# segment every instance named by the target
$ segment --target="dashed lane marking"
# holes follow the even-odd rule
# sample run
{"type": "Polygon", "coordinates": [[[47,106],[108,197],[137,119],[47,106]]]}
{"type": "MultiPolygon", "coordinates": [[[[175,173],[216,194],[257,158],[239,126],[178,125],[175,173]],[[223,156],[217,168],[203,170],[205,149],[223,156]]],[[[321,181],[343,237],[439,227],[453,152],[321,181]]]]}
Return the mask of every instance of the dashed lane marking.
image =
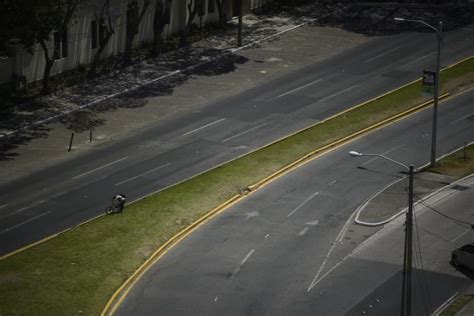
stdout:
{"type": "Polygon", "coordinates": [[[474,116],[474,112],[471,113],[462,117],[451,122],[450,123],[450,124],[454,124],[458,122],[466,119],[472,116],[473,118],[474,116]]]}
{"type": "MultiPolygon", "coordinates": [[[[396,150],[405,146],[405,144],[404,144],[397,146],[386,151],[381,154],[381,155],[385,155],[384,156],[396,150]]],[[[365,166],[369,164],[379,158],[381,157],[374,157],[361,164],[361,166],[365,166]]]]}
{"type": "Polygon", "coordinates": [[[361,84],[357,84],[350,87],[333,94],[326,97],[318,101],[319,102],[323,102],[328,100],[334,97],[349,91],[352,90],[360,85],[361,84]]]}
{"type": "Polygon", "coordinates": [[[243,266],[254,252],[255,252],[255,249],[252,249],[241,262],[237,268],[235,269],[230,278],[231,279],[233,279],[239,272],[243,266]]]}
{"type": "Polygon", "coordinates": [[[433,52],[431,53],[430,53],[414,60],[407,63],[399,67],[405,67],[419,61],[428,57],[436,53],[437,52],[433,52]]]}
{"type": "Polygon", "coordinates": [[[4,233],[12,230],[26,224],[30,222],[46,215],[52,212],[53,211],[48,211],[46,212],[31,218],[16,225],[5,229],[0,232],[0,234],[2,234],[4,233]]]}
{"type": "Polygon", "coordinates": [[[227,119],[225,118],[221,118],[223,119],[220,119],[205,125],[188,132],[187,132],[181,135],[184,136],[186,136],[194,133],[201,130],[211,126],[219,123],[227,119]]]}
{"type": "Polygon", "coordinates": [[[295,213],[308,202],[312,199],[319,194],[319,192],[315,192],[301,203],[286,216],[289,217],[290,217],[295,213]]]}
{"type": "Polygon", "coordinates": [[[122,161],[128,158],[128,156],[124,157],[109,163],[94,169],[88,171],[74,177],[71,179],[77,179],[84,176],[94,172],[112,165],[122,161]]]}
{"type": "Polygon", "coordinates": [[[295,92],[305,88],[311,85],[318,83],[318,82],[322,81],[322,79],[318,79],[302,86],[289,91],[280,95],[269,100],[267,101],[272,101],[279,98],[295,92]]]}
{"type": "Polygon", "coordinates": [[[363,62],[369,62],[374,60],[378,58],[388,54],[398,49],[398,47],[396,47],[392,49],[373,57],[366,60],[363,62]]]}
{"type": "Polygon", "coordinates": [[[226,142],[233,139],[248,133],[253,131],[257,129],[267,125],[266,123],[259,125],[254,127],[250,129],[235,135],[225,139],[220,142],[226,142]]]}
{"type": "Polygon", "coordinates": [[[120,182],[116,183],[115,186],[119,186],[128,182],[132,181],[150,173],[154,172],[158,170],[169,166],[172,163],[167,163],[167,164],[160,166],[145,172],[141,174],[130,178],[120,182]]]}

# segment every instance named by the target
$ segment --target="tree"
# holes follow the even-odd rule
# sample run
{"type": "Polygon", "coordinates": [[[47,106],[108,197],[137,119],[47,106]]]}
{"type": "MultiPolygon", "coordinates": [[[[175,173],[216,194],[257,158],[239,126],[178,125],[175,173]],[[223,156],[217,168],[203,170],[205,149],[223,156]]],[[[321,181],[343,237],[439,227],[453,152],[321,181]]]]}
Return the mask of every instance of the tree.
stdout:
{"type": "Polygon", "coordinates": [[[225,12],[224,9],[224,5],[226,1],[227,0],[215,0],[218,11],[219,17],[219,23],[222,27],[223,26],[225,25],[227,21],[227,17],[225,12]]]}
{"type": "Polygon", "coordinates": [[[170,21],[170,11],[172,0],[156,0],[155,10],[154,17],[153,25],[154,37],[153,45],[151,50],[152,56],[157,57],[160,55],[161,51],[162,41],[162,37],[163,31],[165,27],[170,21]]]}
{"type": "Polygon", "coordinates": [[[43,86],[43,92],[49,92],[49,77],[55,60],[59,59],[61,50],[67,54],[67,29],[70,21],[78,6],[84,0],[7,0],[3,2],[12,18],[9,22],[10,28],[8,31],[9,37],[17,38],[28,52],[33,53],[33,48],[38,43],[43,51],[45,61],[45,65],[42,82],[43,86]],[[51,38],[54,31],[54,45],[51,53],[48,44],[51,38]]]}
{"type": "Polygon", "coordinates": [[[151,2],[151,0],[144,0],[143,6],[140,12],[139,4],[139,0],[130,0],[127,6],[127,10],[126,37],[126,43],[124,55],[124,65],[129,65],[131,62],[131,54],[133,41],[135,37],[139,30],[139,26],[145,14],[147,9],[151,2]]]}
{"type": "Polygon", "coordinates": [[[202,0],[191,0],[189,4],[187,5],[188,11],[188,19],[185,27],[181,34],[181,44],[184,45],[191,30],[194,20],[201,8],[202,4],[202,0]]]}
{"type": "MultiPolygon", "coordinates": [[[[115,32],[113,21],[119,16],[119,13],[114,10],[110,7],[110,0],[92,0],[93,8],[96,20],[96,23],[98,23],[99,37],[98,44],[99,46],[93,58],[89,71],[89,76],[92,77],[95,75],[97,67],[100,61],[103,52],[107,46],[115,32]]],[[[92,32],[97,32],[97,29],[92,29],[92,32]]]]}

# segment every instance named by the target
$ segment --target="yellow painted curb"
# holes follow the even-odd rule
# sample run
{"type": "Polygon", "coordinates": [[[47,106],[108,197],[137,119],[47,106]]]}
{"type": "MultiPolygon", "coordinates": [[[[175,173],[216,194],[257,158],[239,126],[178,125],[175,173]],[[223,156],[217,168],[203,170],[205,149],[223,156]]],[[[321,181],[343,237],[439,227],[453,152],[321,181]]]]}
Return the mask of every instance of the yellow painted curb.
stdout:
{"type": "MultiPolygon", "coordinates": [[[[234,196],[227,201],[218,206],[186,228],[174,236],[154,252],[135,272],[113,295],[109,300],[101,313],[101,316],[112,315],[123,301],[136,283],[149,269],[151,266],[182,240],[202,225],[228,208],[247,196],[249,194],[240,194],[234,196]]],[[[412,108],[381,121],[315,150],[309,153],[297,160],[283,167],[272,174],[254,184],[249,186],[250,194],[296,168],[312,160],[321,154],[325,153],[359,137],[365,134],[395,122],[409,115],[419,111],[427,107],[433,103],[433,100],[429,100],[412,108]]],[[[439,99],[442,100],[449,96],[449,92],[440,96],[439,99]]]]}
{"type": "Polygon", "coordinates": [[[117,308],[126,296],[133,286],[139,279],[152,265],[156,261],[164,255],[178,243],[199,227],[227,208],[235,203],[243,197],[243,195],[235,195],[212,210],[175,235],[156,250],[121,286],[112,296],[108,301],[101,314],[102,315],[113,314],[117,308]]]}

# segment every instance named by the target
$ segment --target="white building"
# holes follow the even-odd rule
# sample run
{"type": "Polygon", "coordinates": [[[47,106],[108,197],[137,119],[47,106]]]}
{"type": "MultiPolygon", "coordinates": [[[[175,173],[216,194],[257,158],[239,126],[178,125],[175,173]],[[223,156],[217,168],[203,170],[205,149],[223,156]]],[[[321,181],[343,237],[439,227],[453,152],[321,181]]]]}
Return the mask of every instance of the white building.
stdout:
{"type": "MultiPolygon", "coordinates": [[[[51,71],[52,75],[76,68],[81,65],[86,65],[91,63],[98,48],[98,42],[101,36],[100,26],[97,22],[97,14],[91,1],[89,5],[85,4],[80,7],[72,19],[65,35],[62,39],[56,38],[53,33],[48,47],[51,55],[53,50],[55,41],[60,41],[60,58],[55,61],[51,71]]],[[[7,45],[8,56],[0,57],[0,83],[9,82],[12,78],[25,77],[27,82],[34,82],[42,79],[45,65],[43,51],[38,44],[33,48],[33,54],[24,51],[20,44],[15,46],[13,42],[7,45]]],[[[123,52],[125,48],[127,6],[130,0],[111,0],[111,9],[114,13],[115,33],[100,57],[105,58],[123,52]]],[[[191,0],[173,0],[170,10],[170,24],[166,26],[163,32],[164,38],[179,32],[185,27],[189,13],[187,7],[191,0]]],[[[151,43],[153,39],[153,24],[155,1],[152,1],[140,23],[139,32],[135,37],[133,46],[138,47],[145,43],[151,43]]],[[[202,20],[203,24],[218,21],[219,17],[215,0],[200,0],[204,3],[202,20]]],[[[241,0],[244,12],[259,7],[273,0],[241,0]]],[[[226,16],[232,18],[239,0],[224,0],[226,16]]],[[[141,6],[144,0],[139,0],[141,6]]],[[[197,16],[195,22],[200,22],[197,16]]]]}

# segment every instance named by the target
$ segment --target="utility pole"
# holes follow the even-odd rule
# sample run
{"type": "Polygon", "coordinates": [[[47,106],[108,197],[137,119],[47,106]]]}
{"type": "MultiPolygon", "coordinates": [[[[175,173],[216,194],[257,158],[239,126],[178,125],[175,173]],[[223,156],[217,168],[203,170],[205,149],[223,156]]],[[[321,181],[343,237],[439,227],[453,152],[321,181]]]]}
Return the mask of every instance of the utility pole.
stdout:
{"type": "Polygon", "coordinates": [[[238,38],[237,40],[238,42],[237,46],[240,47],[242,46],[242,27],[243,19],[242,4],[242,0],[238,0],[238,38]]]}
{"type": "Polygon", "coordinates": [[[440,84],[440,67],[441,49],[443,37],[443,22],[439,21],[437,29],[436,28],[437,34],[437,52],[436,75],[434,96],[433,116],[432,137],[431,160],[431,167],[436,167],[436,154],[437,132],[437,124],[438,104],[440,84]]]}
{"type": "Polygon", "coordinates": [[[413,213],[413,186],[414,168],[412,164],[409,167],[408,210],[406,214],[405,237],[404,260],[403,270],[402,277],[403,275],[402,292],[402,303],[401,316],[411,316],[412,296],[412,251],[413,213]]]}
{"type": "Polygon", "coordinates": [[[401,316],[411,316],[412,298],[412,256],[413,248],[412,250],[413,243],[412,239],[413,233],[413,209],[414,191],[413,187],[414,173],[414,166],[412,165],[408,166],[398,161],[383,155],[379,154],[362,153],[355,151],[350,151],[349,155],[353,157],[370,156],[379,157],[403,167],[408,171],[409,175],[408,200],[408,209],[406,213],[405,230],[404,256],[403,260],[402,283],[401,316]]]}
{"type": "Polygon", "coordinates": [[[441,52],[443,36],[443,22],[439,21],[437,28],[429,24],[422,20],[408,19],[397,17],[393,19],[396,21],[403,21],[419,23],[424,25],[430,28],[436,32],[437,38],[437,50],[436,71],[433,112],[432,133],[431,155],[430,166],[434,167],[436,166],[437,128],[438,102],[439,97],[440,81],[440,66],[441,52]]]}

